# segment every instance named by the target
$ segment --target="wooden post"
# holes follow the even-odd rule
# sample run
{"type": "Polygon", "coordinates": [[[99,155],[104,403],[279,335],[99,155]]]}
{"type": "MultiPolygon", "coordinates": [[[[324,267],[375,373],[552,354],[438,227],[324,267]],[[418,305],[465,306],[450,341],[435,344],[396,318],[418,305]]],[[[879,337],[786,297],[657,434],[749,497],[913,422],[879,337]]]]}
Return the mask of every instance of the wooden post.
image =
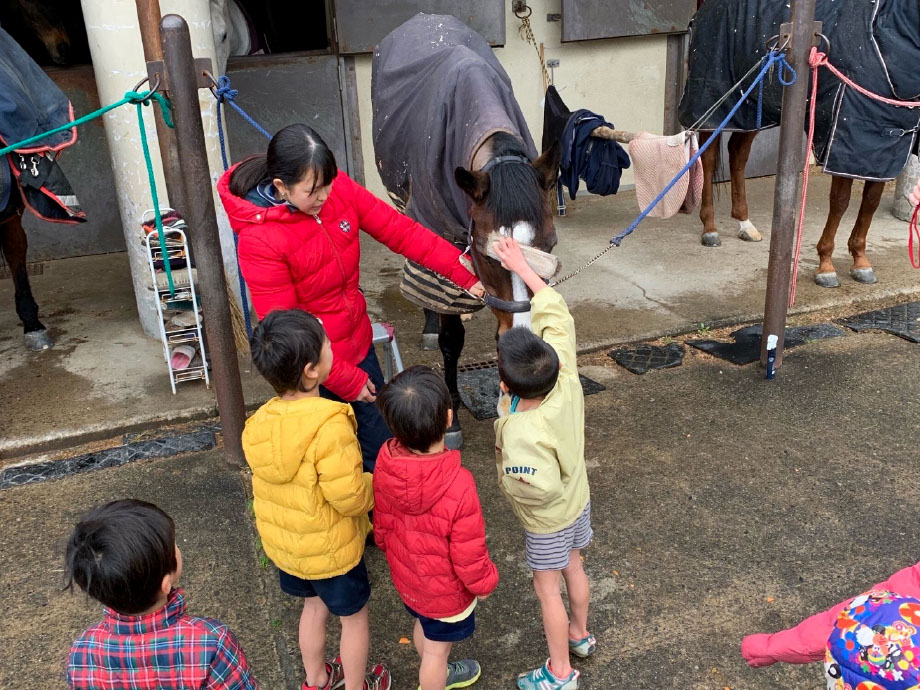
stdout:
{"type": "Polygon", "coordinates": [[[191,230],[189,236],[196,257],[202,308],[205,315],[204,323],[212,367],[226,457],[232,464],[242,466],[245,461],[240,440],[246,415],[224,270],[220,236],[216,218],[208,160],[198,95],[200,73],[193,58],[188,24],[180,15],[170,14],[162,18],[160,29],[166,68],[169,77],[179,158],[183,161],[182,170],[185,190],[203,190],[188,196],[185,217],[191,230]]]}
{"type": "Polygon", "coordinates": [[[791,37],[787,58],[797,75],[796,83],[784,89],[778,153],[778,165],[775,186],[773,214],[765,302],[765,313],[762,332],[761,365],[766,365],[768,336],[776,335],[778,339],[776,351],[775,368],[781,367],[790,287],[791,265],[799,199],[799,179],[809,152],[802,152],[802,128],[805,117],[810,74],[808,56],[815,39],[814,17],[816,0],[792,0],[790,11],[791,37]]]}
{"type": "MultiPolygon", "coordinates": [[[[159,149],[163,166],[169,204],[184,217],[186,213],[186,197],[175,139],[175,131],[166,125],[159,108],[153,108],[159,149]]],[[[161,15],[159,0],[136,0],[136,5],[145,62],[163,61],[163,52],[159,30],[161,15]]]]}

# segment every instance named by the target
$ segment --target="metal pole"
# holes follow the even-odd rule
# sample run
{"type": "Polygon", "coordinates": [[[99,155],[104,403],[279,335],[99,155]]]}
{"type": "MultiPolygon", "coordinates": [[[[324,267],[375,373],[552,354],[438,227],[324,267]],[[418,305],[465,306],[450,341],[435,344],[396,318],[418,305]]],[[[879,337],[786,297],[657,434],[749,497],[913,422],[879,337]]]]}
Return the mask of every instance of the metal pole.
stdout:
{"type": "Polygon", "coordinates": [[[809,81],[808,55],[814,43],[814,20],[816,0],[792,0],[790,15],[792,26],[787,58],[797,74],[796,83],[784,89],[778,153],[778,165],[775,186],[772,229],[769,255],[761,354],[761,364],[766,365],[768,335],[778,336],[775,367],[780,367],[782,359],[790,282],[792,257],[798,204],[799,180],[807,154],[803,155],[802,141],[809,81]]]}
{"type": "Polygon", "coordinates": [[[226,456],[231,463],[242,465],[244,460],[241,442],[245,411],[237,352],[235,345],[220,241],[213,200],[198,94],[198,77],[192,52],[188,24],[181,16],[170,14],[162,18],[160,29],[175,121],[176,139],[185,188],[189,191],[185,216],[195,257],[204,316],[204,324],[209,348],[226,456]]]}
{"type": "MultiPolygon", "coordinates": [[[[186,213],[186,197],[176,144],[174,130],[166,126],[159,108],[154,108],[158,144],[164,168],[164,176],[170,205],[184,217],[186,213]]],[[[159,31],[161,15],[159,0],[136,0],[136,5],[145,61],[163,61],[163,51],[159,31]]]]}

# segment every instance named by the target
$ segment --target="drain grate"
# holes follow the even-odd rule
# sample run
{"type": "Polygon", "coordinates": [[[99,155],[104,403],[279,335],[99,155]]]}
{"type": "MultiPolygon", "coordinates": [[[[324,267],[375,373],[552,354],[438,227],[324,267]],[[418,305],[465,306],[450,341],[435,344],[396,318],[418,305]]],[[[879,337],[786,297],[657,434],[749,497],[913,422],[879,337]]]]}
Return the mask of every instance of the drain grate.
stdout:
{"type": "Polygon", "coordinates": [[[679,366],[682,362],[685,352],[684,346],[678,343],[671,343],[665,346],[658,346],[642,344],[632,348],[620,348],[609,352],[608,356],[632,373],[641,375],[650,370],[670,368],[679,366]]]}
{"type": "Polygon", "coordinates": [[[213,431],[208,428],[202,428],[191,432],[149,440],[137,441],[95,452],[64,459],[25,465],[7,467],[0,474],[0,489],[29,484],[64,477],[83,472],[118,466],[139,460],[172,456],[183,453],[207,450],[215,447],[216,441],[213,431]]]}
{"type": "MultiPolygon", "coordinates": [[[[483,366],[477,369],[463,369],[458,372],[458,386],[463,403],[467,407],[477,420],[484,420],[497,417],[496,407],[499,396],[499,379],[496,366],[492,363],[488,366],[483,366]]],[[[590,395],[605,390],[604,386],[584,376],[579,375],[585,395],[590,395]]]]}
{"type": "MultiPolygon", "coordinates": [[[[709,340],[688,340],[688,344],[712,355],[738,365],[743,365],[759,360],[761,347],[762,325],[758,324],[739,329],[729,334],[735,342],[728,342],[709,340]]],[[[830,323],[805,326],[785,329],[784,349],[791,349],[805,344],[810,341],[842,336],[846,333],[830,323]]]]}
{"type": "Polygon", "coordinates": [[[883,309],[856,315],[838,320],[839,323],[855,331],[878,330],[894,334],[914,343],[920,343],[920,302],[911,302],[883,309]]]}
{"type": "MultiPolygon", "coordinates": [[[[45,267],[45,262],[26,263],[27,276],[38,276],[43,275],[45,267]]],[[[12,274],[8,266],[0,266],[0,280],[12,278],[12,274]]]]}
{"type": "Polygon", "coordinates": [[[458,372],[478,371],[479,370],[494,368],[497,366],[497,361],[494,359],[464,364],[458,366],[458,372]]]}

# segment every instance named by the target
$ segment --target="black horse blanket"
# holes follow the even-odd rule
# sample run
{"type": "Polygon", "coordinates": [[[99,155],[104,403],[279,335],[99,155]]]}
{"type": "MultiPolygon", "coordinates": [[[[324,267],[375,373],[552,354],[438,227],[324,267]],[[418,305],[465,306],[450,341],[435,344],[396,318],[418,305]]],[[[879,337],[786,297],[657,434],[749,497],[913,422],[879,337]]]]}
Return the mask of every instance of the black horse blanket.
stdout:
{"type": "MultiPolygon", "coordinates": [[[[7,32],[0,28],[0,149],[70,122],[74,119],[69,99],[7,32]]],[[[15,177],[27,207],[37,216],[55,222],[73,223],[85,221],[85,217],[69,183],[55,160],[57,152],[77,141],[76,131],[66,130],[8,155],[0,163],[0,211],[6,208],[11,195],[16,191],[12,181],[15,177]]]]}
{"type": "Polygon", "coordinates": [[[465,245],[470,201],[454,181],[454,169],[459,166],[469,167],[475,152],[488,137],[501,130],[522,138],[532,158],[536,157],[536,150],[520,108],[514,96],[510,79],[485,40],[455,17],[420,13],[394,30],[382,40],[374,53],[372,68],[373,139],[376,163],[385,187],[397,203],[409,216],[449,240],[465,245]]]}
{"type": "MultiPolygon", "coordinates": [[[[818,49],[828,54],[829,61],[852,81],[879,95],[898,100],[919,100],[920,92],[920,2],[916,0],[817,0],[816,19],[823,22],[822,32],[829,39],[830,47],[823,40],[818,49]]],[[[916,141],[920,109],[897,107],[871,100],[843,84],[823,66],[819,69],[814,154],[827,173],[870,180],[891,180],[901,172],[916,141]]],[[[762,57],[771,38],[780,34],[780,24],[788,20],[788,4],[777,0],[707,0],[692,19],[688,79],[678,111],[681,125],[690,127],[762,57]]],[[[775,75],[768,75],[764,87],[762,127],[779,125],[783,89],[775,75]]],[[[756,88],[726,129],[733,131],[756,130],[757,96],[756,88]]],[[[735,95],[709,116],[697,129],[715,129],[738,99],[735,95]]]]}

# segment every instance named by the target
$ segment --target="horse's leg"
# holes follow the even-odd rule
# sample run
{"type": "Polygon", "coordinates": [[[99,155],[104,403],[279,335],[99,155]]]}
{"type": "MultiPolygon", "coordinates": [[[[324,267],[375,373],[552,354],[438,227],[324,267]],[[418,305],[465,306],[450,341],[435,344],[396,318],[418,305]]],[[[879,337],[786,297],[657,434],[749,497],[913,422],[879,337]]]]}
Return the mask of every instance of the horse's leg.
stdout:
{"type": "Polygon", "coordinates": [[[878,282],[865,252],[867,234],[873,217],[880,203],[885,183],[880,181],[865,181],[861,205],[858,214],[857,219],[848,242],[848,249],[853,258],[854,263],[850,271],[851,277],[858,282],[866,284],[878,282]]]}
{"type": "Polygon", "coordinates": [[[440,329],[440,323],[439,314],[429,309],[424,309],[425,323],[423,328],[420,346],[423,351],[432,351],[438,349],[438,337],[440,329]]]}
{"type": "Polygon", "coordinates": [[[4,256],[9,267],[14,283],[15,306],[17,314],[23,324],[25,345],[28,350],[37,351],[48,349],[54,345],[53,341],[48,335],[44,325],[38,319],[38,306],[32,294],[27,272],[27,238],[21,223],[21,217],[17,212],[0,225],[0,250],[4,256]]]}
{"type": "Polygon", "coordinates": [[[457,380],[459,359],[465,342],[465,330],[460,315],[452,314],[440,314],[440,329],[438,337],[438,344],[442,354],[444,366],[445,380],[451,396],[453,411],[453,422],[447,432],[445,439],[446,446],[450,449],[460,449],[463,443],[462,432],[458,414],[461,404],[457,380]]]}
{"type": "Polygon", "coordinates": [[[823,287],[839,287],[840,283],[832,261],[832,255],[834,250],[835,236],[842,218],[847,209],[851,194],[853,180],[849,178],[833,176],[831,186],[827,221],[817,246],[819,265],[815,278],[816,284],[823,287]]]}
{"type": "MultiPolygon", "coordinates": [[[[714,208],[713,185],[714,174],[719,156],[720,135],[716,135],[716,139],[703,153],[701,157],[703,168],[704,177],[700,209],[700,219],[703,225],[703,230],[701,238],[701,242],[704,246],[717,247],[721,245],[719,234],[714,222],[714,208]]],[[[713,136],[713,132],[701,132],[700,146],[713,136]]]]}
{"type": "Polygon", "coordinates": [[[752,145],[757,133],[758,132],[736,132],[732,133],[728,143],[731,183],[732,217],[739,222],[739,230],[738,235],[742,240],[755,242],[762,241],[762,235],[750,221],[746,196],[745,179],[745,170],[752,145]]]}

